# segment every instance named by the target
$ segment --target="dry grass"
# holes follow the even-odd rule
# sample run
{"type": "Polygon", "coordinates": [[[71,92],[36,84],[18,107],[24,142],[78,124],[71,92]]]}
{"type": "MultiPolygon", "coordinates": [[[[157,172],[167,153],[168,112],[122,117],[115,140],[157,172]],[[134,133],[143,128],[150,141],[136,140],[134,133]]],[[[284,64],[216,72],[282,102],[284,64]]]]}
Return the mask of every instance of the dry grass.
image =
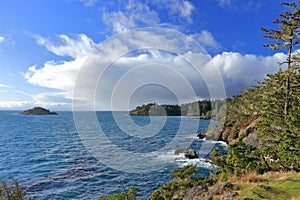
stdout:
{"type": "Polygon", "coordinates": [[[228,178],[228,181],[231,182],[240,184],[245,183],[249,183],[264,182],[265,180],[262,176],[258,175],[254,172],[250,172],[252,173],[248,173],[240,177],[238,176],[232,176],[228,178]]]}
{"type": "Polygon", "coordinates": [[[286,182],[290,180],[291,176],[295,176],[299,178],[300,178],[300,173],[290,172],[269,172],[262,175],[259,175],[254,172],[251,172],[246,174],[241,177],[235,176],[230,177],[228,180],[229,182],[233,182],[238,184],[249,183],[255,183],[273,181],[286,182]]]}

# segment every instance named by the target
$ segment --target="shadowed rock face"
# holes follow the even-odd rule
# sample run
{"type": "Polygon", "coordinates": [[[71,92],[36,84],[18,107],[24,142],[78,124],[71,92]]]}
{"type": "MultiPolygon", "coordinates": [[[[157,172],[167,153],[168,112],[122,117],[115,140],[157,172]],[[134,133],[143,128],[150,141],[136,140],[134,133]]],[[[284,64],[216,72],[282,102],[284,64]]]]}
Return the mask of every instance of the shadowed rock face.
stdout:
{"type": "Polygon", "coordinates": [[[55,112],[51,112],[48,110],[44,108],[40,107],[36,107],[28,110],[26,110],[18,114],[27,115],[57,115],[57,113],[55,112]]]}
{"type": "Polygon", "coordinates": [[[195,150],[191,149],[182,148],[178,149],[175,151],[175,155],[177,155],[181,153],[184,153],[184,155],[186,158],[193,159],[198,158],[198,156],[195,150]]]}

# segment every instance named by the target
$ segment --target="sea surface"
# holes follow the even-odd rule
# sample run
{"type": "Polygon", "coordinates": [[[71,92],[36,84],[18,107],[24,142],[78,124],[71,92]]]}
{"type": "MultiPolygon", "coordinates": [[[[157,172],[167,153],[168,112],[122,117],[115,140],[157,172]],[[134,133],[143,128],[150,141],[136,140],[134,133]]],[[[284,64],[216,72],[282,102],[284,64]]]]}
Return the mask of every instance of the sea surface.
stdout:
{"type": "MultiPolygon", "coordinates": [[[[18,180],[29,196],[38,199],[97,199],[97,197],[122,191],[121,182],[128,189],[131,184],[141,189],[139,199],[146,199],[152,191],[171,179],[169,173],[174,169],[189,164],[194,164],[202,167],[202,175],[208,175],[213,166],[206,162],[209,153],[214,147],[226,150],[226,146],[221,143],[200,140],[195,137],[197,132],[203,132],[207,128],[209,121],[196,119],[192,117],[160,117],[134,116],[128,117],[128,112],[96,112],[96,117],[101,128],[110,142],[127,152],[145,154],[154,153],[169,144],[179,134],[183,138],[190,141],[189,146],[195,150],[202,158],[190,160],[186,159],[181,155],[174,155],[175,148],[161,157],[161,155],[151,161],[152,167],[159,163],[162,159],[166,159],[167,163],[160,168],[147,171],[134,173],[127,170],[121,170],[124,163],[134,168],[138,165],[144,167],[141,163],[129,161],[124,157],[121,166],[109,164],[95,156],[91,150],[85,146],[75,124],[72,112],[58,112],[58,115],[38,116],[29,116],[19,115],[17,111],[0,111],[0,180],[10,181],[7,177],[11,176],[18,180]],[[121,120],[130,118],[134,125],[121,120]],[[147,136],[142,138],[143,130],[147,136]],[[196,129],[189,129],[196,125],[196,129]],[[120,125],[125,122],[126,126],[120,125]],[[152,128],[155,132],[151,133],[152,128]]],[[[91,130],[88,119],[80,121],[80,127],[86,127],[87,132],[91,130]]],[[[179,138],[176,146],[187,148],[188,146],[181,146],[179,138]]],[[[113,158],[115,152],[110,152],[112,156],[107,159],[113,158]]],[[[108,147],[103,144],[103,149],[108,147]]]]}

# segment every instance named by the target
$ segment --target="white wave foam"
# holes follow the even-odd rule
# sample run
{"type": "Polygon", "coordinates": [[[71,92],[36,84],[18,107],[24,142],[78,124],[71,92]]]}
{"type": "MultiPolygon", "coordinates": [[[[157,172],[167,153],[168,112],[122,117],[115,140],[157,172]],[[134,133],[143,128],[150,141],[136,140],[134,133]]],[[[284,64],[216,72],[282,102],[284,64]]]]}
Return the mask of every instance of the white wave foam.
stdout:
{"type": "Polygon", "coordinates": [[[193,165],[197,167],[203,168],[207,168],[210,169],[214,167],[215,166],[211,164],[209,160],[201,158],[194,159],[182,158],[178,158],[180,159],[176,159],[176,163],[180,166],[179,167],[189,166],[187,165],[193,165]]]}

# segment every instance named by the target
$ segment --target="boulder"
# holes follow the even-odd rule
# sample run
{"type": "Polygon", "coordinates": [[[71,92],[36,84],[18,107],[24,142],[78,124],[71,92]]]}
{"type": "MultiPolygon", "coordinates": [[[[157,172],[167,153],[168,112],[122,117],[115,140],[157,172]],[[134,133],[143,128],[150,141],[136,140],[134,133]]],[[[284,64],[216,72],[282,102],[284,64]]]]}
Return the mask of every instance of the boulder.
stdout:
{"type": "Polygon", "coordinates": [[[183,200],[199,200],[206,199],[206,195],[205,193],[207,192],[207,188],[202,186],[198,186],[193,188],[184,196],[183,200]]]}
{"type": "Polygon", "coordinates": [[[241,140],[246,144],[246,145],[252,149],[256,149],[259,145],[259,141],[257,137],[257,133],[255,132],[256,133],[252,133],[250,134],[246,137],[241,140]]]}
{"type": "Polygon", "coordinates": [[[177,154],[183,153],[186,158],[193,159],[198,158],[198,156],[195,150],[191,149],[181,148],[179,150],[178,148],[175,152],[176,155],[179,155],[177,154]]]}
{"type": "Polygon", "coordinates": [[[198,158],[198,156],[195,150],[191,149],[187,149],[187,150],[184,155],[185,155],[186,158],[193,159],[198,158]]]}
{"type": "Polygon", "coordinates": [[[180,153],[184,153],[188,150],[185,148],[180,148],[176,150],[175,151],[175,155],[182,154],[180,153]]]}
{"type": "Polygon", "coordinates": [[[243,130],[240,131],[239,136],[239,137],[243,138],[242,140],[246,145],[252,149],[256,149],[259,145],[259,141],[257,137],[256,126],[256,124],[259,119],[257,119],[249,125],[243,130]]]}
{"type": "Polygon", "coordinates": [[[222,134],[220,131],[219,133],[213,132],[207,132],[206,135],[205,139],[208,140],[217,141],[221,141],[222,139],[222,134]]]}
{"type": "Polygon", "coordinates": [[[226,192],[232,189],[233,188],[233,184],[229,182],[223,182],[217,185],[212,188],[211,187],[210,194],[213,195],[221,195],[226,192]]]}
{"type": "Polygon", "coordinates": [[[204,139],[206,135],[204,134],[206,133],[200,132],[202,133],[198,133],[197,136],[199,139],[204,139]]]}

